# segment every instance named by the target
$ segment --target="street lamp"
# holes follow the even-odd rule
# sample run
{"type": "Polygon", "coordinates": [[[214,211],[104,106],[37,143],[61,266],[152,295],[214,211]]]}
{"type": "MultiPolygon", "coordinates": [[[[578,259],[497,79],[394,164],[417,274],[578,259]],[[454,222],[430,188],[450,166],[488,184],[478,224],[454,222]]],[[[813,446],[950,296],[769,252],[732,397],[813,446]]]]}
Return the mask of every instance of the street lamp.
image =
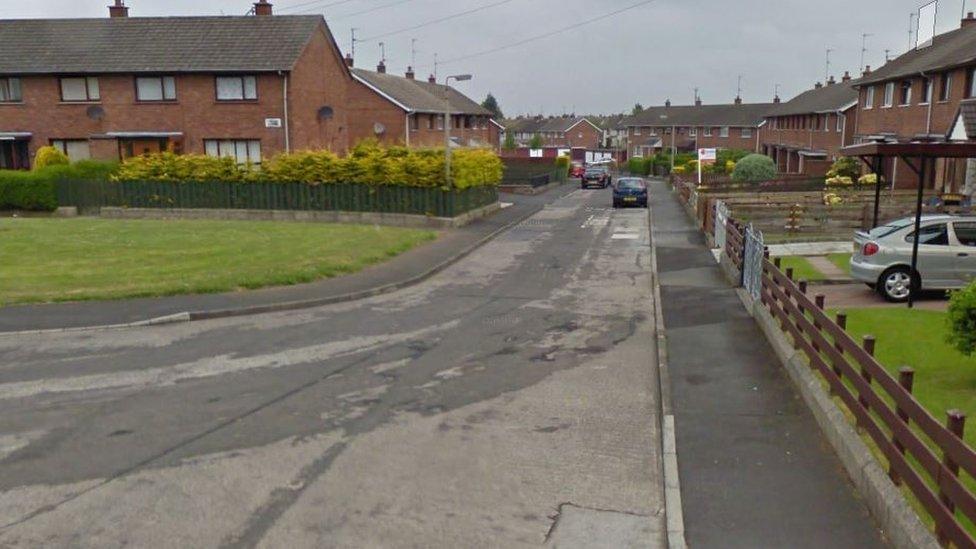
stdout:
{"type": "Polygon", "coordinates": [[[448,94],[450,80],[454,80],[457,82],[468,81],[472,79],[472,74],[461,74],[459,75],[451,75],[446,77],[443,91],[445,108],[444,117],[445,141],[445,171],[446,183],[449,187],[453,187],[451,180],[451,141],[450,137],[451,127],[451,107],[448,94]]]}

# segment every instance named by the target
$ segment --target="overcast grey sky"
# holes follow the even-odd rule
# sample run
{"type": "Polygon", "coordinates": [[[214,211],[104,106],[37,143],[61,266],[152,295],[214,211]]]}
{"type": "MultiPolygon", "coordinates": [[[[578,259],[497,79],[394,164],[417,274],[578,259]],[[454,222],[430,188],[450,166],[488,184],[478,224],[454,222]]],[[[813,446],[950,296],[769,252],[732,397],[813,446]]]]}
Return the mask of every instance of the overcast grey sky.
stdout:
{"type": "MultiPolygon", "coordinates": [[[[553,30],[575,25],[572,30],[510,49],[441,66],[440,75],[471,72],[475,79],[458,87],[480,101],[489,90],[496,95],[506,115],[574,112],[607,113],[629,111],[636,101],[646,106],[663,103],[667,97],[676,103],[690,103],[696,86],[706,103],[729,102],[735,97],[738,74],[742,76],[743,99],[748,102],[770,101],[777,83],[785,100],[825,77],[825,50],[831,47],[831,73],[858,72],[863,33],[869,33],[865,63],[876,67],[884,62],[886,48],[894,57],[908,49],[909,14],[928,0],[657,0],[611,18],[587,24],[588,20],[636,4],[641,0],[372,0],[272,0],[280,13],[323,13],[344,52],[349,50],[351,27],[366,41],[357,44],[356,66],[374,68],[380,56],[379,40],[385,42],[388,70],[401,74],[411,61],[411,40],[416,38],[416,72],[425,75],[433,71],[433,53],[445,60],[504,46],[553,30]],[[462,17],[373,40],[369,38],[491,4],[500,4],[462,17]]],[[[0,17],[103,17],[111,0],[0,0],[0,17]]],[[[244,14],[254,0],[127,0],[132,16],[244,14]]],[[[963,0],[940,0],[939,33],[959,26],[963,0]]],[[[976,9],[976,0],[969,0],[970,9],[976,9]]]]}

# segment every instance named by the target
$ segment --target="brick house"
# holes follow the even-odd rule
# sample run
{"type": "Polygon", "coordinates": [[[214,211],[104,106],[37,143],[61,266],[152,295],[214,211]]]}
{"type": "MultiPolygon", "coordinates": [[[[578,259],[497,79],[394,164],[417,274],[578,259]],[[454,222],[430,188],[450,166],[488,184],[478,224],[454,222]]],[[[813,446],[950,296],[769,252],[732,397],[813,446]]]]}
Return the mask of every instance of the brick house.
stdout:
{"type": "Polygon", "coordinates": [[[514,133],[516,143],[521,147],[527,147],[535,136],[539,136],[543,148],[565,149],[580,148],[591,150],[603,148],[605,140],[605,131],[588,117],[578,116],[558,116],[545,118],[539,117],[519,118],[502,122],[506,132],[514,133]]]}
{"type": "MultiPolygon", "coordinates": [[[[444,117],[447,105],[450,105],[451,137],[454,146],[465,147],[489,147],[497,151],[500,144],[501,126],[491,118],[491,112],[452,87],[436,83],[433,77],[418,81],[410,68],[403,77],[387,73],[385,65],[381,62],[375,72],[352,67],[351,72],[355,81],[381,99],[390,113],[380,125],[375,126],[372,130],[387,141],[395,141],[411,147],[443,147],[445,138],[444,117]]],[[[352,59],[347,56],[346,61],[351,67],[352,59]]]]}
{"type": "Polygon", "coordinates": [[[818,82],[815,87],[800,94],[787,102],[774,105],[767,114],[766,122],[760,130],[760,151],[774,159],[780,173],[819,176],[826,174],[833,162],[839,157],[841,148],[854,143],[854,114],[857,104],[857,91],[852,87],[850,75],[846,72],[839,83],[832,76],[825,85],[818,82]]]}
{"type": "MultiPolygon", "coordinates": [[[[948,137],[965,101],[976,97],[976,19],[970,12],[958,29],[936,36],[930,46],[912,50],[894,59],[875,71],[866,73],[855,85],[858,92],[858,105],[853,138],[858,143],[879,140],[891,142],[906,142],[917,139],[943,140],[948,137]]],[[[971,178],[976,175],[972,160],[939,160],[926,183],[927,188],[956,192],[966,186],[967,170],[971,178]]],[[[917,185],[917,175],[902,162],[890,161],[885,171],[889,179],[898,187],[913,188],[917,185]]]]}
{"type": "Polygon", "coordinates": [[[322,16],[277,16],[267,0],[256,1],[253,16],[130,18],[122,0],[116,0],[107,19],[0,20],[0,168],[28,168],[38,148],[49,144],[62,149],[74,160],[89,158],[112,160],[160,150],[225,156],[255,162],[285,151],[326,148],[341,154],[363,138],[376,137],[389,142],[402,142],[408,136],[398,129],[407,123],[402,110],[354,78],[322,16]]]}
{"type": "Polygon", "coordinates": [[[735,149],[754,151],[759,151],[759,130],[764,122],[764,117],[774,103],[758,103],[746,104],[737,98],[733,104],[704,105],[699,98],[694,105],[674,106],[668,101],[662,106],[648,108],[636,115],[630,116],[620,123],[625,129],[628,155],[632,157],[642,157],[669,150],[692,151],[701,148],[735,149]]]}

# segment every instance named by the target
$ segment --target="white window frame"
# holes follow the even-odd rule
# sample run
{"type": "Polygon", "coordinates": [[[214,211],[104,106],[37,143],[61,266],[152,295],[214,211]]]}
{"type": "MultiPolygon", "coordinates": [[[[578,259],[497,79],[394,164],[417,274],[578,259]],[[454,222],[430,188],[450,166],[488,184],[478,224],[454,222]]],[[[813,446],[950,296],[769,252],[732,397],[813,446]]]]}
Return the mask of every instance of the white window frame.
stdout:
{"type": "Polygon", "coordinates": [[[730,128],[727,126],[721,126],[719,132],[719,137],[724,138],[728,138],[730,134],[730,128]]]}
{"type": "Polygon", "coordinates": [[[62,102],[96,102],[100,101],[100,93],[98,77],[85,76],[77,77],[70,76],[59,78],[59,87],[62,102]],[[65,96],[65,89],[64,84],[69,81],[75,81],[83,85],[85,93],[85,98],[69,98],[65,96]]]}
{"type": "Polygon", "coordinates": [[[707,126],[703,128],[703,135],[706,137],[711,137],[713,134],[713,128],[709,126],[707,126]]]}
{"type": "Polygon", "coordinates": [[[830,132],[830,116],[829,112],[824,114],[823,125],[823,131],[826,132],[830,132]]]}
{"type": "Polygon", "coordinates": [[[742,127],[740,131],[741,138],[747,139],[751,139],[753,137],[752,128],[742,127]]]}
{"type": "Polygon", "coordinates": [[[689,130],[689,136],[696,137],[697,135],[697,127],[690,127],[689,130]]]}
{"type": "Polygon", "coordinates": [[[258,100],[257,77],[253,75],[234,75],[230,76],[215,76],[215,94],[217,101],[254,101],[258,100]],[[226,84],[230,84],[235,81],[240,82],[240,95],[235,94],[232,96],[221,96],[221,84],[222,80],[226,84]]]}
{"type": "Polygon", "coordinates": [[[900,82],[898,87],[899,99],[899,106],[903,107],[911,105],[913,92],[914,82],[911,80],[905,80],[900,82]]]}
{"type": "Polygon", "coordinates": [[[641,127],[637,126],[638,127],[634,127],[634,134],[635,136],[639,136],[642,135],[642,131],[641,127]]]}
{"type": "Polygon", "coordinates": [[[5,77],[0,79],[0,103],[19,103],[23,101],[22,86],[22,82],[20,78],[16,77],[5,77]]]}
{"type": "Polygon", "coordinates": [[[846,120],[846,116],[842,113],[837,113],[836,132],[843,132],[844,126],[846,120]]]}
{"type": "Polygon", "coordinates": [[[923,105],[929,105],[933,99],[934,89],[934,80],[931,76],[923,80],[923,90],[922,101],[918,104],[923,105]]]}
{"type": "Polygon", "coordinates": [[[868,86],[865,93],[864,108],[866,110],[872,109],[874,106],[875,86],[868,86]]]}
{"type": "Polygon", "coordinates": [[[895,86],[895,82],[889,82],[885,84],[883,101],[882,108],[890,108],[893,106],[894,98],[895,86]]]}
{"type": "Polygon", "coordinates": [[[658,134],[658,129],[655,127],[651,127],[649,130],[649,135],[652,136],[657,136],[658,134]]]}
{"type": "Polygon", "coordinates": [[[245,164],[250,161],[253,165],[260,165],[262,161],[261,142],[259,139],[222,139],[212,138],[210,139],[204,139],[204,148],[205,152],[208,156],[221,158],[228,157],[234,158],[238,164],[245,164]]]}
{"type": "Polygon", "coordinates": [[[174,76],[137,76],[135,80],[136,98],[138,102],[147,102],[152,103],[177,101],[176,80],[174,76]],[[142,96],[142,84],[149,85],[154,85],[158,84],[158,90],[159,94],[158,98],[147,98],[142,96]]]}
{"type": "Polygon", "coordinates": [[[940,82],[940,96],[938,101],[943,103],[947,102],[951,99],[952,73],[950,72],[946,72],[941,75],[940,82]],[[945,95],[943,98],[942,93],[944,89],[945,95]]]}
{"type": "Polygon", "coordinates": [[[52,139],[50,142],[51,146],[58,149],[67,156],[71,162],[76,162],[80,160],[87,160],[91,158],[90,144],[88,139],[52,139]]]}

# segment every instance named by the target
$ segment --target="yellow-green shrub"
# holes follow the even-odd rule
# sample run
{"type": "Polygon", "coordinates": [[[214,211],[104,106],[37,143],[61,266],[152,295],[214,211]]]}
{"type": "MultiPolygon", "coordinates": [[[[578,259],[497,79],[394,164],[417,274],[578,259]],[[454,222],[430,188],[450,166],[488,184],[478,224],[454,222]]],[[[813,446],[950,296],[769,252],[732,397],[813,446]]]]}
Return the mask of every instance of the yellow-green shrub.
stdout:
{"type": "Polygon", "coordinates": [[[876,173],[869,173],[871,174],[866,174],[858,178],[858,183],[864,185],[876,185],[878,181],[878,177],[876,173]]]}
{"type": "Polygon", "coordinates": [[[50,166],[63,165],[69,165],[70,161],[67,155],[59,149],[52,146],[45,146],[39,148],[36,153],[34,162],[33,169],[40,170],[50,166]]]}
{"type": "Polygon", "coordinates": [[[845,176],[841,176],[837,175],[832,177],[827,178],[825,182],[829,186],[848,186],[853,185],[853,181],[851,177],[845,176]]]}
{"type": "Polygon", "coordinates": [[[219,158],[203,155],[178,155],[171,152],[163,152],[129,158],[121,164],[115,179],[120,180],[192,181],[243,181],[254,176],[254,170],[248,165],[238,165],[233,158],[225,157],[219,158]]]}

